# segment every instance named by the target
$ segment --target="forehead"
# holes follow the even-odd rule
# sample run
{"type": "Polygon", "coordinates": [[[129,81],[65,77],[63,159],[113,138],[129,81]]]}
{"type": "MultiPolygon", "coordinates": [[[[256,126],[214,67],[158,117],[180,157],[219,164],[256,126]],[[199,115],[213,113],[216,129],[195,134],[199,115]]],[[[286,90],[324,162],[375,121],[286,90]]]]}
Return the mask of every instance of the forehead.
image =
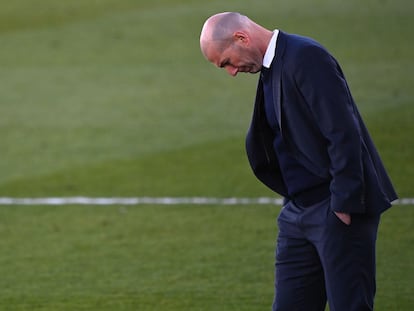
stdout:
{"type": "Polygon", "coordinates": [[[205,55],[208,60],[212,63],[219,67],[223,60],[231,57],[231,47],[223,48],[224,47],[217,44],[210,44],[207,49],[205,55]]]}

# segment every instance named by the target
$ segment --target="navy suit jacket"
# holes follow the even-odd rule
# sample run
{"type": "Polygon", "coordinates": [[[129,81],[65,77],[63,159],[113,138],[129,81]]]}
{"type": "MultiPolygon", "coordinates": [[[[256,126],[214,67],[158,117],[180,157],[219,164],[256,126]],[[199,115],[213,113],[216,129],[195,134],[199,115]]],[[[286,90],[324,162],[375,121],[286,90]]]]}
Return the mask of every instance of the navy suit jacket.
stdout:
{"type": "MultiPolygon", "coordinates": [[[[332,55],[320,44],[308,38],[279,31],[275,57],[270,68],[273,75],[273,88],[274,107],[277,113],[280,130],[289,152],[305,167],[312,173],[325,179],[330,182],[331,209],[337,212],[378,214],[390,207],[392,202],[397,196],[380,158],[357,109],[340,66],[332,55]]],[[[257,178],[274,191],[285,197],[288,197],[287,189],[282,177],[278,160],[273,147],[274,135],[266,120],[264,105],[263,82],[259,79],[253,116],[246,140],[246,149],[250,164],[257,178]]]]}

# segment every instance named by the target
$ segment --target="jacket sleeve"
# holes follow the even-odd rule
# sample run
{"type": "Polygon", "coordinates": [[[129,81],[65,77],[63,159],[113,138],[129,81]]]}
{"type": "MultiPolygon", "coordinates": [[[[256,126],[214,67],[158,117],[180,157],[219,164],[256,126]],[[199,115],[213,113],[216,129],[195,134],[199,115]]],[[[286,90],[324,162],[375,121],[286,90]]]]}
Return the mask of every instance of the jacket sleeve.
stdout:
{"type": "Polygon", "coordinates": [[[297,62],[292,73],[297,86],[326,142],[328,154],[330,159],[329,170],[332,178],[330,186],[331,196],[331,208],[335,211],[347,213],[365,213],[364,198],[364,182],[362,162],[362,142],[354,103],[344,76],[337,62],[323,47],[316,45],[308,45],[300,51],[296,57],[297,62]]]}

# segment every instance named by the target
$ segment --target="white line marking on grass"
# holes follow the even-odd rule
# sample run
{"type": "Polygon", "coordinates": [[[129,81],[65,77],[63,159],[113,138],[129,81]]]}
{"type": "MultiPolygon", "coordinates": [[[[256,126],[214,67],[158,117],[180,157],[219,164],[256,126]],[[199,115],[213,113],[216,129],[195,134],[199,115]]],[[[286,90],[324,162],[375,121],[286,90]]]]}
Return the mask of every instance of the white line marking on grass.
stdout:
{"type": "Polygon", "coordinates": [[[168,205],[181,205],[185,204],[196,205],[244,205],[257,204],[261,205],[265,204],[282,205],[283,199],[262,197],[258,198],[225,198],[203,197],[105,197],[59,197],[37,198],[22,198],[0,197],[0,205],[143,205],[147,204],[168,205]]]}
{"type": "MultiPolygon", "coordinates": [[[[242,198],[232,197],[226,198],[204,197],[57,197],[35,198],[24,198],[0,197],[0,205],[85,205],[148,205],[152,204],[157,205],[283,205],[283,199],[279,198],[262,197],[254,198],[242,198]]],[[[414,198],[403,198],[393,202],[393,205],[414,205],[414,198]]]]}

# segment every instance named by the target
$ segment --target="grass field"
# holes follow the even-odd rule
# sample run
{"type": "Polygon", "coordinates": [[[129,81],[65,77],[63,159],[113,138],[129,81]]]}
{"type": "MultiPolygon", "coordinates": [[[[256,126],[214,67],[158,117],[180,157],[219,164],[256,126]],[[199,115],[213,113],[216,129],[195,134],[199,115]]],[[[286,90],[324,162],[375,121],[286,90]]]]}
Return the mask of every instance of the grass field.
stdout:
{"type": "MultiPolygon", "coordinates": [[[[414,197],[414,140],[414,90],[412,81],[414,46],[412,38],[414,2],[407,0],[348,0],[286,0],[228,1],[166,0],[34,1],[24,0],[0,1],[0,140],[2,144],[0,167],[0,196],[26,197],[77,196],[186,196],[243,197],[274,196],[251,176],[244,153],[244,138],[251,115],[257,76],[244,75],[233,79],[206,62],[199,51],[198,36],[204,19],[216,12],[234,10],[243,12],[268,27],[311,36],[324,44],[340,60],[356,101],[401,197],[414,197]]],[[[273,256],[276,233],[275,219],[280,206],[146,206],[0,206],[0,310],[193,310],[198,311],[269,310],[273,294],[273,256]]],[[[378,241],[378,276],[377,311],[410,311],[414,309],[413,206],[396,206],[384,215],[378,241]]]]}

